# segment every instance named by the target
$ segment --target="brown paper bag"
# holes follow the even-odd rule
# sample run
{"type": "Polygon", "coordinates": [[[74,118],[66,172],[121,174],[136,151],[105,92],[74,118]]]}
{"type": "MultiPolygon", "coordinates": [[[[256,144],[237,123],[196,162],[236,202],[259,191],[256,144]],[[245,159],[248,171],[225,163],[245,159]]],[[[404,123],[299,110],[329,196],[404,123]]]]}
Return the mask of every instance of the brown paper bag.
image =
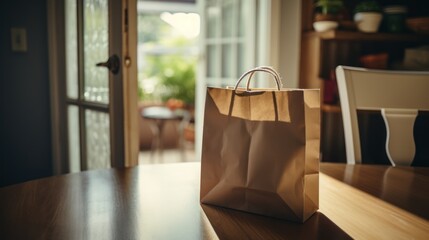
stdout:
{"type": "Polygon", "coordinates": [[[201,168],[201,185],[200,198],[202,203],[215,205],[298,222],[303,222],[311,216],[318,208],[318,192],[320,129],[320,109],[319,90],[307,89],[281,89],[279,75],[270,67],[258,67],[247,72],[238,80],[235,89],[208,88],[205,106],[201,168]],[[249,82],[253,74],[258,71],[267,72],[274,76],[278,90],[249,89],[249,82]],[[240,82],[246,75],[250,75],[246,89],[237,88],[240,82]]]}

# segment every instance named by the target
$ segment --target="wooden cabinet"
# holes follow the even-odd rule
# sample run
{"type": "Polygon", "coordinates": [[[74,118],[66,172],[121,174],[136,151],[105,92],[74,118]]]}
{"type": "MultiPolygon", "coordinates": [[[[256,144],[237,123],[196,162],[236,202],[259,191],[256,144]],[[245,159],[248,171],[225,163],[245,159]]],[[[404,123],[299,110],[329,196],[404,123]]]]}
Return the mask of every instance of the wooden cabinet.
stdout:
{"type": "Polygon", "coordinates": [[[351,31],[333,30],[321,33],[316,32],[311,29],[312,19],[312,8],[311,1],[303,1],[302,10],[301,58],[300,61],[300,88],[321,88],[322,112],[321,146],[322,160],[335,161],[339,161],[344,162],[346,158],[343,132],[342,127],[341,112],[336,85],[334,69],[339,65],[361,66],[360,58],[366,55],[383,53],[388,55],[388,60],[387,69],[391,69],[400,64],[404,57],[405,49],[425,45],[429,45],[429,35],[420,35],[412,33],[403,33],[399,34],[378,32],[380,33],[363,33],[356,31],[351,31]]]}
{"type": "Polygon", "coordinates": [[[387,53],[389,56],[389,68],[403,59],[405,49],[429,44],[429,35],[420,35],[409,33],[400,34],[386,33],[364,33],[353,31],[345,31],[334,30],[320,33],[312,31],[302,31],[301,42],[300,87],[319,87],[323,88],[324,84],[322,80],[328,80],[330,77],[330,71],[339,65],[361,66],[359,58],[364,55],[382,53],[387,53]]]}

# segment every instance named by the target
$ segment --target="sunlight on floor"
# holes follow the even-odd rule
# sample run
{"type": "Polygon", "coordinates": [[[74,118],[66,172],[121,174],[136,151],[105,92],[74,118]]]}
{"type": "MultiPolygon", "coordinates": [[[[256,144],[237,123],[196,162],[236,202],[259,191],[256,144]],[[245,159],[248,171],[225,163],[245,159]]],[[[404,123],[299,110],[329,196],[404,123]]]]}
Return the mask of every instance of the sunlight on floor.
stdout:
{"type": "Polygon", "coordinates": [[[158,152],[157,152],[153,154],[150,150],[146,151],[140,151],[139,156],[139,164],[150,164],[169,163],[190,162],[194,162],[198,161],[195,156],[195,152],[193,148],[186,148],[183,152],[179,149],[171,149],[163,150],[162,155],[158,152]]]}

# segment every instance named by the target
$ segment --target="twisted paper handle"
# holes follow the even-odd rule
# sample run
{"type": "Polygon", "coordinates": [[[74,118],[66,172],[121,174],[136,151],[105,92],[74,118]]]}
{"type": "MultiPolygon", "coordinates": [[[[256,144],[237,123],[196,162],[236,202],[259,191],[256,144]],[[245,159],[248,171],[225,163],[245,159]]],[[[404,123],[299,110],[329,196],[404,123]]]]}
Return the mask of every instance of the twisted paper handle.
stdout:
{"type": "Polygon", "coordinates": [[[282,82],[281,82],[279,74],[271,67],[267,66],[261,66],[253,69],[249,70],[242,75],[237,82],[235,86],[234,90],[237,90],[240,83],[248,74],[249,76],[248,80],[247,78],[246,87],[246,91],[250,91],[249,85],[250,87],[250,81],[253,76],[255,72],[264,72],[268,73],[273,76],[277,86],[277,88],[279,91],[282,87],[282,82]]]}

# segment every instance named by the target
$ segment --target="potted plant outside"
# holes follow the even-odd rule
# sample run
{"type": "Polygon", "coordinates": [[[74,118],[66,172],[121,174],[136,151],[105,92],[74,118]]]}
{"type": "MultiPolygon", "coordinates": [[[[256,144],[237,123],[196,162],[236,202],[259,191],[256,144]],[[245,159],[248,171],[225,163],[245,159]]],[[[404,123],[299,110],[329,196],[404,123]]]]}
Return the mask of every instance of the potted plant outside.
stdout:
{"type": "Polygon", "coordinates": [[[160,56],[151,56],[146,58],[145,75],[154,80],[152,92],[144,92],[143,89],[139,89],[140,93],[140,98],[143,100],[167,102],[175,108],[193,106],[195,99],[195,78],[196,58],[191,56],[172,55],[160,56]]]}
{"type": "Polygon", "coordinates": [[[382,17],[382,10],[379,4],[374,0],[366,0],[361,2],[356,5],[355,10],[354,20],[356,24],[358,30],[362,32],[371,33],[377,32],[381,23],[382,17]]]}
{"type": "Polygon", "coordinates": [[[338,23],[338,14],[341,9],[342,9],[343,5],[343,4],[342,0],[318,0],[314,2],[315,12],[315,16],[313,26],[316,31],[321,32],[326,31],[337,28],[339,24],[338,23]]]}

